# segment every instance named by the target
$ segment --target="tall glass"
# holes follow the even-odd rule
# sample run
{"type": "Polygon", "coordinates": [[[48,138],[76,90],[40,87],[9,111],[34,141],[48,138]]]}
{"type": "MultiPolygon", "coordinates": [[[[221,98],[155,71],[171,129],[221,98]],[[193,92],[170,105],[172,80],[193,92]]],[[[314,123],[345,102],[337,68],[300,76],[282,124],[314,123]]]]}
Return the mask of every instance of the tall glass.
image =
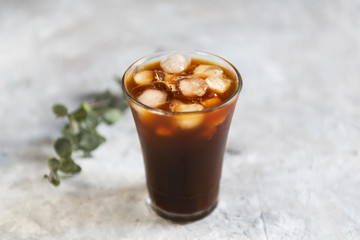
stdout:
{"type": "Polygon", "coordinates": [[[193,221],[207,216],[217,205],[222,166],[228,133],[234,110],[242,85],[242,80],[240,74],[234,66],[222,58],[212,54],[196,51],[175,51],[189,57],[206,60],[222,67],[237,81],[236,89],[231,97],[219,105],[196,112],[171,112],[149,107],[136,100],[127,90],[127,82],[131,77],[135,70],[150,63],[158,61],[174,52],[158,52],[140,59],[131,65],[124,74],[122,80],[122,87],[130,106],[136,126],[142,150],[146,174],[146,180],[150,205],[158,215],[173,221],[193,221]]]}

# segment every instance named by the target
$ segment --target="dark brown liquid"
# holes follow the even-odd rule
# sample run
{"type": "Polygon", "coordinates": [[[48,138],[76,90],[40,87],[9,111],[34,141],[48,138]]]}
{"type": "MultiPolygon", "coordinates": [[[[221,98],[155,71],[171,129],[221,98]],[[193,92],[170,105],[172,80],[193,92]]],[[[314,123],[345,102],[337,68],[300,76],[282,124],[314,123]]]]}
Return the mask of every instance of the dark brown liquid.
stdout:
{"type": "Polygon", "coordinates": [[[198,137],[202,135],[201,130],[185,132],[180,132],[171,136],[160,136],[155,133],[141,134],[140,138],[145,164],[148,189],[151,198],[154,204],[160,208],[170,212],[186,214],[187,213],[195,213],[208,208],[217,202],[219,187],[219,182],[221,175],[222,164],[232,112],[231,112],[223,123],[217,126],[213,134],[210,138],[204,137],[198,137]]]}
{"type": "MultiPolygon", "coordinates": [[[[132,103],[132,109],[141,144],[145,166],[148,191],[152,202],[161,211],[157,212],[164,217],[177,221],[183,221],[194,220],[205,216],[215,207],[217,203],[223,158],[229,129],[236,101],[234,101],[219,108],[203,112],[187,114],[159,114],[132,103]],[[200,214],[189,217],[173,216],[162,211],[175,214],[200,214]]],[[[227,77],[234,80],[229,90],[223,94],[216,94],[223,102],[232,96],[238,84],[237,79],[224,69],[227,77]]],[[[208,92],[200,99],[193,99],[182,96],[173,96],[170,100],[179,99],[183,102],[199,102],[215,93],[208,92]]],[[[130,74],[126,87],[130,93],[136,86],[130,74]]],[[[188,71],[192,71],[198,64],[210,64],[200,60],[193,60],[192,65],[188,71]]],[[[161,69],[158,62],[141,69],[154,70],[161,69]]],[[[160,108],[168,110],[165,104],[160,108]]]]}

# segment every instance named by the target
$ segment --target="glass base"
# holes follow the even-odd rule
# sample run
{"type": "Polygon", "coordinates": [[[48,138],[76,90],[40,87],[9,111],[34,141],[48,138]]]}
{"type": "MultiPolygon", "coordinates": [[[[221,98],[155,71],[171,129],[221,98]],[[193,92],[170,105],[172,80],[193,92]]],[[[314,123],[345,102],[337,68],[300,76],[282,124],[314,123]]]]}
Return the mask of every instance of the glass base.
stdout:
{"type": "Polygon", "coordinates": [[[150,198],[147,198],[146,201],[147,203],[154,212],[161,217],[168,220],[178,223],[185,223],[194,221],[199,220],[209,215],[216,207],[218,202],[217,201],[212,205],[206,209],[193,213],[187,214],[175,213],[166,211],[158,207],[153,204],[150,198]]]}

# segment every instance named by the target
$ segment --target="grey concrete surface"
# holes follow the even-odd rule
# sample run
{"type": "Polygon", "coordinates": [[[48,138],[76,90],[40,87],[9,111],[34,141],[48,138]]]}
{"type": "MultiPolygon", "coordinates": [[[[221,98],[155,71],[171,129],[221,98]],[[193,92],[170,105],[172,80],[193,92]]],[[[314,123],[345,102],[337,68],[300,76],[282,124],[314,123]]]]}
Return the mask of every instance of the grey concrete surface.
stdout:
{"type": "Polygon", "coordinates": [[[181,239],[306,240],[360,239],[360,7],[360,2],[355,0],[343,1],[264,1],[237,0],[221,1],[163,1],[159,0],[141,1],[72,1],[71,0],[0,1],[0,240],[28,239],[181,239]],[[53,155],[52,143],[59,134],[63,122],[54,118],[50,110],[53,103],[62,102],[74,109],[85,95],[109,89],[121,92],[113,77],[122,75],[127,66],[140,57],[161,49],[197,49],[218,54],[233,63],[242,74],[244,85],[233,120],[224,163],[219,207],[208,217],[195,223],[183,225],[172,224],[154,215],[147,207],[144,171],[139,144],[130,112],[126,113],[117,125],[111,127],[101,126],[100,130],[108,141],[96,151],[93,159],[78,159],[84,171],[75,177],[62,179],[61,187],[54,188],[41,177],[47,172],[46,159],[53,155]]]}

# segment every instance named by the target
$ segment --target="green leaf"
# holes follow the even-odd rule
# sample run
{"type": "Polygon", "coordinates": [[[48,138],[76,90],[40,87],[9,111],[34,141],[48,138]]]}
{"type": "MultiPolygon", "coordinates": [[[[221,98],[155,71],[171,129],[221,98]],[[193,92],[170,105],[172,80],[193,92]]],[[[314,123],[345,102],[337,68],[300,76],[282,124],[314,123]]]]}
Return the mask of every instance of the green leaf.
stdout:
{"type": "Polygon", "coordinates": [[[88,103],[84,101],[81,105],[75,112],[71,114],[74,119],[78,121],[85,121],[88,116],[88,115],[92,113],[93,111],[91,107],[88,103]]]}
{"type": "Polygon", "coordinates": [[[105,141],[105,138],[103,137],[95,131],[82,131],[79,135],[79,148],[85,152],[89,152],[95,149],[102,143],[105,141]]]}
{"type": "Polygon", "coordinates": [[[45,175],[44,177],[48,179],[48,180],[52,185],[57,186],[60,184],[60,180],[58,175],[57,172],[51,171],[49,175],[45,175]]]}
{"type": "Polygon", "coordinates": [[[78,133],[73,133],[75,132],[73,128],[71,128],[69,124],[66,124],[61,131],[63,136],[68,139],[69,139],[72,145],[74,152],[77,148],[78,138],[78,133]]]}
{"type": "Polygon", "coordinates": [[[68,119],[68,122],[67,127],[72,134],[78,134],[80,132],[80,128],[79,123],[71,114],[68,119]]]}
{"type": "Polygon", "coordinates": [[[65,138],[59,138],[55,141],[54,146],[55,150],[58,155],[63,158],[68,158],[71,156],[72,152],[72,145],[69,139],[65,138]]]}
{"type": "Polygon", "coordinates": [[[120,118],[122,114],[120,110],[116,108],[109,108],[108,111],[107,109],[103,115],[103,119],[105,122],[106,123],[110,125],[116,123],[120,118]]]}
{"type": "Polygon", "coordinates": [[[83,107],[81,107],[73,113],[71,115],[75,120],[80,121],[84,120],[86,118],[87,114],[87,113],[83,107]]]}
{"type": "Polygon", "coordinates": [[[60,165],[60,161],[57,159],[53,157],[54,158],[49,158],[48,161],[48,166],[50,170],[55,172],[59,169],[60,165]]]}
{"type": "Polygon", "coordinates": [[[98,125],[102,122],[109,124],[115,123],[120,117],[122,113],[129,105],[124,95],[116,94],[112,94],[109,90],[104,93],[94,95],[91,104],[85,101],[74,111],[69,113],[67,108],[61,104],[57,104],[53,105],[52,110],[56,116],[60,117],[67,116],[68,123],[61,130],[63,137],[57,139],[54,144],[55,151],[60,156],[60,160],[53,158],[48,159],[48,166],[50,170],[50,174],[45,176],[54,187],[60,185],[60,180],[58,175],[58,171],[65,173],[69,173],[73,174],[81,171],[81,167],[77,165],[71,157],[73,151],[81,150],[86,157],[91,157],[92,151],[105,141],[105,138],[98,133],[96,129],[98,125]]]}
{"type": "Polygon", "coordinates": [[[88,129],[93,129],[97,127],[99,123],[100,123],[98,114],[94,112],[90,111],[92,112],[87,112],[87,115],[83,122],[82,126],[83,126],[88,129]]]}
{"type": "Polygon", "coordinates": [[[92,107],[85,101],[83,101],[82,106],[83,109],[87,112],[89,112],[93,111],[92,107]]]}
{"type": "Polygon", "coordinates": [[[60,169],[59,170],[64,173],[69,174],[73,174],[77,173],[81,171],[81,167],[74,162],[73,159],[69,158],[65,158],[67,159],[61,159],[60,169]]]}
{"type": "Polygon", "coordinates": [[[52,106],[52,110],[54,114],[58,117],[62,117],[67,115],[68,110],[67,109],[64,105],[60,104],[55,104],[52,106]]]}

